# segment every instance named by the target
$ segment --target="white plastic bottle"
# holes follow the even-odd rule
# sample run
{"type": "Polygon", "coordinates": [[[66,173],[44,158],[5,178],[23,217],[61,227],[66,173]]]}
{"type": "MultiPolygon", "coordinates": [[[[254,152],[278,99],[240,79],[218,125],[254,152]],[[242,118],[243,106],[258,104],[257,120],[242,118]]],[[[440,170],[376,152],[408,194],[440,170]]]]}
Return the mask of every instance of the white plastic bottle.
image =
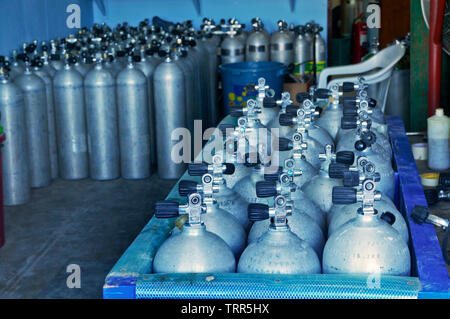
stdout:
{"type": "Polygon", "coordinates": [[[428,165],[430,169],[441,171],[446,170],[450,167],[449,137],[450,135],[450,118],[444,115],[444,110],[441,108],[437,108],[434,116],[430,117],[427,121],[428,139],[428,165]]]}

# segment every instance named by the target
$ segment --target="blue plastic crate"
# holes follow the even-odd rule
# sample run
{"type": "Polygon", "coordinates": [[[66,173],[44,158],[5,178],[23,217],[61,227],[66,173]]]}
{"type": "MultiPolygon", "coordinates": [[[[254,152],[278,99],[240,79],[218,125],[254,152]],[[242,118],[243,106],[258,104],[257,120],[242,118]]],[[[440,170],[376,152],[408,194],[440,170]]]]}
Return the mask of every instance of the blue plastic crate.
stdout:
{"type": "MultiPolygon", "coordinates": [[[[394,154],[394,162],[397,174],[397,184],[396,203],[406,218],[410,232],[410,247],[412,258],[412,277],[382,276],[378,278],[356,275],[262,275],[240,274],[151,274],[152,260],[158,248],[167,237],[173,226],[173,219],[167,220],[157,219],[153,217],[107,275],[103,289],[103,296],[108,299],[119,298],[171,298],[188,299],[221,298],[233,299],[322,298],[450,298],[450,280],[433,225],[416,225],[409,216],[415,205],[427,205],[410,146],[400,117],[391,116],[387,118],[389,133],[394,154]]],[[[180,199],[176,184],[167,198],[180,199]]],[[[232,121],[228,116],[223,123],[232,121]]],[[[187,172],[182,178],[186,178],[187,172]]]]}

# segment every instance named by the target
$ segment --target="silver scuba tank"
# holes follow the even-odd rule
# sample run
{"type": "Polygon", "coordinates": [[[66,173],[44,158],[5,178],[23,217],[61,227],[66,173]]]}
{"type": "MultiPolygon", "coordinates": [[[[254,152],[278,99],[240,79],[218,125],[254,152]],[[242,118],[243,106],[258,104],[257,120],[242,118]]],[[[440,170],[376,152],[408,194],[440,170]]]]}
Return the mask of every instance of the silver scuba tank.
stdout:
{"type": "MultiPolygon", "coordinates": [[[[319,258],[320,260],[325,241],[325,238],[321,228],[309,214],[305,213],[303,209],[298,209],[294,202],[293,202],[291,193],[292,177],[285,173],[282,173],[279,179],[281,181],[278,183],[274,181],[261,181],[256,183],[256,192],[258,197],[261,198],[271,197],[277,195],[283,195],[285,199],[289,202],[292,207],[292,215],[289,219],[290,230],[301,239],[307,242],[314,250],[319,258]]],[[[269,225],[268,220],[262,220],[254,223],[248,235],[248,242],[251,243],[255,241],[259,238],[266,232],[269,225]]],[[[297,206],[299,203],[297,200],[297,206]]]]}
{"type": "Polygon", "coordinates": [[[279,62],[289,66],[294,62],[294,39],[293,34],[289,32],[287,28],[287,24],[284,20],[279,20],[277,24],[278,24],[279,30],[273,33],[270,38],[270,57],[271,61],[279,62]]]}
{"type": "Polygon", "coordinates": [[[46,71],[50,76],[53,80],[54,75],[55,75],[57,70],[50,64],[50,57],[46,51],[45,50],[42,54],[41,58],[43,65],[42,67],[44,71],[46,71]]]}
{"type": "Polygon", "coordinates": [[[140,56],[130,54],[127,66],[116,76],[116,91],[118,111],[119,129],[119,141],[121,172],[121,176],[126,179],[142,179],[147,178],[151,175],[152,169],[150,151],[150,145],[151,141],[150,132],[150,128],[147,88],[147,79],[144,74],[134,64],[140,61],[140,56]]]}
{"type": "Polygon", "coordinates": [[[90,177],[95,180],[109,180],[118,178],[120,175],[120,158],[118,128],[118,119],[115,89],[115,79],[108,69],[103,66],[103,59],[98,55],[95,67],[87,73],[84,79],[84,87],[86,106],[86,118],[88,142],[89,165],[90,177]]]}
{"type": "Polygon", "coordinates": [[[275,200],[275,208],[269,208],[269,206],[261,204],[250,204],[248,209],[250,218],[258,223],[269,218],[271,219],[270,225],[267,230],[256,242],[250,243],[241,256],[237,268],[237,272],[242,273],[301,274],[310,274],[321,273],[321,265],[318,256],[308,244],[293,233],[290,229],[291,214],[292,208],[286,207],[287,201],[283,196],[278,196],[275,200]]]}
{"type": "Polygon", "coordinates": [[[253,168],[251,174],[246,176],[237,182],[232,189],[235,192],[240,195],[243,199],[249,203],[254,203],[269,204],[268,200],[264,198],[258,198],[256,194],[256,182],[264,180],[264,167],[260,164],[256,164],[253,168]]]}
{"type": "Polygon", "coordinates": [[[305,30],[303,26],[298,26],[297,31],[297,35],[294,42],[294,67],[293,74],[300,77],[302,79],[305,77],[307,65],[312,58],[310,47],[310,43],[305,36],[305,30]]]}
{"type": "MultiPolygon", "coordinates": [[[[352,187],[357,186],[362,187],[362,182],[369,178],[378,183],[380,180],[380,173],[375,171],[377,170],[374,164],[365,157],[359,157],[357,160],[357,167],[350,167],[342,172],[343,174],[343,185],[347,187],[352,187]]],[[[404,219],[391,200],[381,192],[380,200],[375,202],[374,207],[379,211],[378,217],[390,223],[394,229],[396,229],[405,241],[408,242],[409,238],[408,228],[404,219]]],[[[350,219],[354,218],[354,209],[357,204],[351,204],[343,207],[340,205],[334,205],[332,211],[334,210],[333,216],[330,218],[329,229],[329,235],[350,219]],[[335,206],[339,206],[336,209],[335,206]]]]}
{"type": "Polygon", "coordinates": [[[147,97],[148,107],[149,121],[150,143],[150,149],[151,163],[156,165],[156,143],[155,120],[154,94],[153,82],[153,78],[154,72],[156,68],[155,63],[147,59],[147,56],[145,52],[145,48],[141,47],[140,55],[141,59],[139,63],[136,63],[136,67],[144,74],[147,80],[147,97]]]}
{"type": "Polygon", "coordinates": [[[30,187],[35,188],[44,187],[50,185],[51,181],[51,167],[49,145],[47,107],[46,86],[44,81],[37,75],[33,74],[31,68],[29,60],[27,59],[24,73],[18,76],[14,81],[20,88],[23,92],[25,109],[25,124],[27,136],[29,175],[30,173],[30,187]]]}
{"type": "Polygon", "coordinates": [[[30,200],[30,184],[28,168],[28,158],[27,154],[28,150],[27,143],[25,115],[25,108],[23,94],[20,88],[9,80],[7,71],[0,63],[0,124],[3,128],[6,139],[2,144],[2,172],[3,202],[5,206],[11,206],[25,204],[30,200]]]}
{"type": "Polygon", "coordinates": [[[323,273],[364,274],[379,274],[409,276],[411,269],[411,257],[407,244],[402,237],[393,227],[377,216],[378,212],[373,206],[374,200],[379,200],[380,194],[375,191],[375,184],[373,180],[367,179],[363,183],[362,191],[358,192],[352,188],[338,188],[333,191],[333,202],[338,204],[353,203],[358,199],[364,203],[355,213],[355,217],[333,233],[325,245],[323,256],[323,273]]]}
{"type": "MultiPolygon", "coordinates": [[[[185,86],[183,72],[174,62],[169,53],[160,52],[166,54],[165,61],[158,65],[155,71],[153,81],[155,93],[155,111],[157,150],[158,173],[161,179],[178,179],[184,172],[186,168],[186,163],[183,163],[181,158],[179,159],[172,158],[171,154],[175,152],[174,147],[177,144],[185,144],[186,140],[181,143],[173,140],[172,135],[174,130],[178,128],[184,128],[186,125],[185,86]]],[[[180,154],[174,154],[176,157],[180,154]]]]}
{"type": "Polygon", "coordinates": [[[217,70],[218,63],[217,58],[217,45],[209,40],[210,34],[203,35],[201,40],[207,52],[208,56],[208,80],[207,87],[205,88],[208,92],[208,106],[209,108],[208,127],[212,127],[216,125],[219,120],[219,111],[217,97],[218,84],[217,77],[218,77],[217,70]]]}
{"type": "Polygon", "coordinates": [[[317,205],[313,203],[311,199],[306,196],[301,189],[301,185],[311,180],[311,177],[304,175],[304,171],[297,168],[296,159],[294,155],[292,158],[286,160],[283,165],[276,173],[263,175],[267,184],[270,182],[280,182],[280,189],[285,191],[289,195],[284,195],[292,200],[294,209],[310,216],[320,227],[325,232],[327,225],[327,216],[317,205]],[[291,181],[281,180],[281,178],[287,179],[287,175],[293,180],[291,181]],[[305,180],[302,182],[299,180],[305,180]]]}
{"type": "Polygon", "coordinates": [[[13,50],[13,54],[11,64],[10,63],[9,80],[11,81],[15,79],[16,77],[24,72],[24,68],[19,64],[17,54],[18,56],[17,50],[13,50]]]}
{"type": "Polygon", "coordinates": [[[302,190],[323,212],[327,213],[330,211],[332,204],[332,190],[334,186],[343,186],[342,179],[334,178],[335,176],[329,174],[329,166],[334,161],[347,163],[351,160],[353,163],[353,158],[351,158],[350,153],[333,154],[331,145],[325,145],[325,154],[320,154],[320,158],[323,162],[318,175],[314,176],[309,183],[305,184],[302,188],[302,190]],[[320,193],[320,197],[316,195],[320,193]]]}
{"type": "Polygon", "coordinates": [[[193,116],[194,120],[202,120],[204,116],[204,112],[202,106],[202,80],[201,82],[202,72],[201,65],[199,60],[198,51],[193,50],[193,45],[192,41],[182,38],[183,47],[181,47],[182,50],[187,52],[187,54],[183,52],[183,55],[186,60],[185,61],[188,66],[193,72],[194,80],[195,78],[194,84],[195,90],[193,96],[193,101],[194,109],[193,116]]]}
{"type": "Polygon", "coordinates": [[[254,88],[257,92],[257,97],[256,102],[257,100],[259,112],[258,117],[262,124],[266,126],[273,120],[278,117],[280,109],[277,104],[274,98],[275,94],[274,90],[269,88],[264,78],[259,78],[257,83],[254,88]]]}
{"type": "Polygon", "coordinates": [[[356,156],[364,156],[374,164],[380,174],[381,178],[380,182],[377,184],[380,191],[392,200],[394,199],[395,191],[395,175],[392,166],[392,160],[388,153],[378,144],[376,142],[376,135],[371,131],[363,127],[362,126],[357,135],[359,139],[351,145],[351,143],[345,145],[341,143],[337,145],[337,151],[346,150],[354,151],[356,156]]]}
{"type": "Polygon", "coordinates": [[[195,193],[188,196],[188,205],[180,205],[176,202],[167,201],[157,202],[155,209],[155,216],[158,218],[170,218],[175,217],[181,214],[188,214],[188,219],[181,232],[170,237],[161,245],[155,255],[152,267],[154,273],[200,273],[204,272],[221,273],[226,273],[235,272],[236,266],[236,262],[233,253],[225,241],[215,234],[207,230],[203,221],[203,214],[205,214],[207,209],[202,203],[201,195],[195,193]]]}
{"type": "Polygon", "coordinates": [[[326,130],[335,142],[338,131],[340,127],[340,123],[343,113],[342,105],[339,102],[339,97],[343,94],[337,90],[340,88],[336,85],[330,90],[324,89],[319,89],[315,90],[316,97],[323,99],[329,99],[328,104],[324,108],[315,124],[326,130]]]}
{"type": "Polygon", "coordinates": [[[66,63],[63,69],[57,71],[53,80],[54,92],[56,132],[57,137],[60,177],[64,179],[82,179],[88,177],[88,159],[86,129],[84,92],[83,83],[83,78],[80,73],[73,68],[76,58],[66,56],[66,63]]]}
{"type": "MultiPolygon", "coordinates": [[[[238,258],[244,249],[246,244],[246,232],[240,222],[232,213],[220,208],[213,194],[218,192],[221,185],[215,182],[213,175],[207,173],[202,176],[202,183],[198,185],[196,181],[181,180],[179,184],[179,194],[183,196],[198,192],[203,195],[203,201],[207,208],[207,214],[203,219],[206,229],[217,235],[225,241],[232,251],[236,258],[238,258]]],[[[197,170],[198,167],[190,167],[198,173],[205,170],[201,169],[197,170]]],[[[176,227],[173,231],[177,232],[176,227]]],[[[238,212],[234,212],[236,215],[238,212]]]]}
{"type": "Polygon", "coordinates": [[[245,59],[245,42],[241,41],[243,40],[237,36],[237,32],[233,28],[229,31],[227,31],[227,35],[224,39],[221,44],[220,49],[221,64],[235,63],[239,62],[243,62],[245,59]]]}
{"type": "Polygon", "coordinates": [[[33,70],[34,74],[38,75],[45,83],[47,110],[48,132],[50,165],[51,169],[51,178],[56,179],[59,175],[58,153],[57,150],[56,129],[55,118],[54,97],[53,90],[53,81],[50,74],[46,70],[54,69],[49,66],[44,69],[42,62],[38,61],[33,61],[33,70]]]}
{"type": "MultiPolygon", "coordinates": [[[[214,198],[220,208],[228,212],[238,219],[245,231],[249,230],[251,225],[248,219],[247,209],[248,203],[241,196],[230,189],[227,185],[224,177],[235,173],[235,165],[230,163],[223,163],[222,156],[215,154],[212,159],[212,164],[202,163],[190,163],[188,166],[188,173],[192,176],[201,176],[209,172],[213,177],[214,184],[218,188],[217,193],[214,194],[214,198]]],[[[187,195],[179,193],[183,196],[187,195]]]]}
{"type": "Polygon", "coordinates": [[[263,25],[260,21],[256,21],[258,22],[253,23],[253,29],[248,36],[246,40],[245,51],[246,54],[245,61],[252,62],[269,61],[270,55],[269,47],[270,41],[268,33],[264,29],[263,25]]]}

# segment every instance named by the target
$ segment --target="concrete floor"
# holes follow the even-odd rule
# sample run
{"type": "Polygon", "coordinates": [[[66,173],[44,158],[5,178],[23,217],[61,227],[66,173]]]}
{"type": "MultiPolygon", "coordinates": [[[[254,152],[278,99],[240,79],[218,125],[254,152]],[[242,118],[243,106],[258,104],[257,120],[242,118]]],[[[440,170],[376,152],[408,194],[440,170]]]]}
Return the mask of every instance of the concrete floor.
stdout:
{"type": "Polygon", "coordinates": [[[0,250],[0,298],[101,298],[104,279],[108,272],[152,216],[152,208],[155,201],[164,199],[176,181],[168,181],[160,180],[155,173],[150,179],[134,181],[120,179],[112,181],[100,182],[89,180],[73,181],[55,180],[51,187],[32,190],[32,199],[28,204],[15,207],[5,207],[5,221],[6,243],[0,250]],[[81,269],[81,289],[68,289],[66,282],[67,278],[70,274],[65,271],[68,264],[78,264],[81,269]]]}

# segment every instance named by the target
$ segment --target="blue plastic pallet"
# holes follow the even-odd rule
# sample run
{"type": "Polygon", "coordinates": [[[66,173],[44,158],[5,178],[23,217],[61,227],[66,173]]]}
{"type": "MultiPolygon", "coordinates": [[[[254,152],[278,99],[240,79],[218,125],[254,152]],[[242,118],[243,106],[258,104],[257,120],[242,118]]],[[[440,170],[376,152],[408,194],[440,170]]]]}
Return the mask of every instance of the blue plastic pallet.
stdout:
{"type": "MultiPolygon", "coordinates": [[[[450,298],[450,280],[434,228],[431,224],[416,225],[409,216],[415,205],[427,205],[415,163],[402,121],[400,117],[391,116],[386,118],[394,154],[394,162],[397,174],[397,186],[396,203],[406,218],[410,232],[410,247],[412,258],[412,277],[382,276],[377,278],[358,275],[270,275],[236,274],[151,274],[153,258],[158,248],[167,237],[173,226],[174,219],[164,220],[153,217],[117,262],[105,279],[103,294],[105,299],[173,298],[184,299],[225,298],[230,299],[325,298],[336,299],[353,298],[450,298]]],[[[178,196],[177,184],[166,198],[186,200],[178,196]]],[[[232,121],[228,116],[223,123],[232,121]]],[[[186,172],[181,179],[188,177],[186,172]]]]}

